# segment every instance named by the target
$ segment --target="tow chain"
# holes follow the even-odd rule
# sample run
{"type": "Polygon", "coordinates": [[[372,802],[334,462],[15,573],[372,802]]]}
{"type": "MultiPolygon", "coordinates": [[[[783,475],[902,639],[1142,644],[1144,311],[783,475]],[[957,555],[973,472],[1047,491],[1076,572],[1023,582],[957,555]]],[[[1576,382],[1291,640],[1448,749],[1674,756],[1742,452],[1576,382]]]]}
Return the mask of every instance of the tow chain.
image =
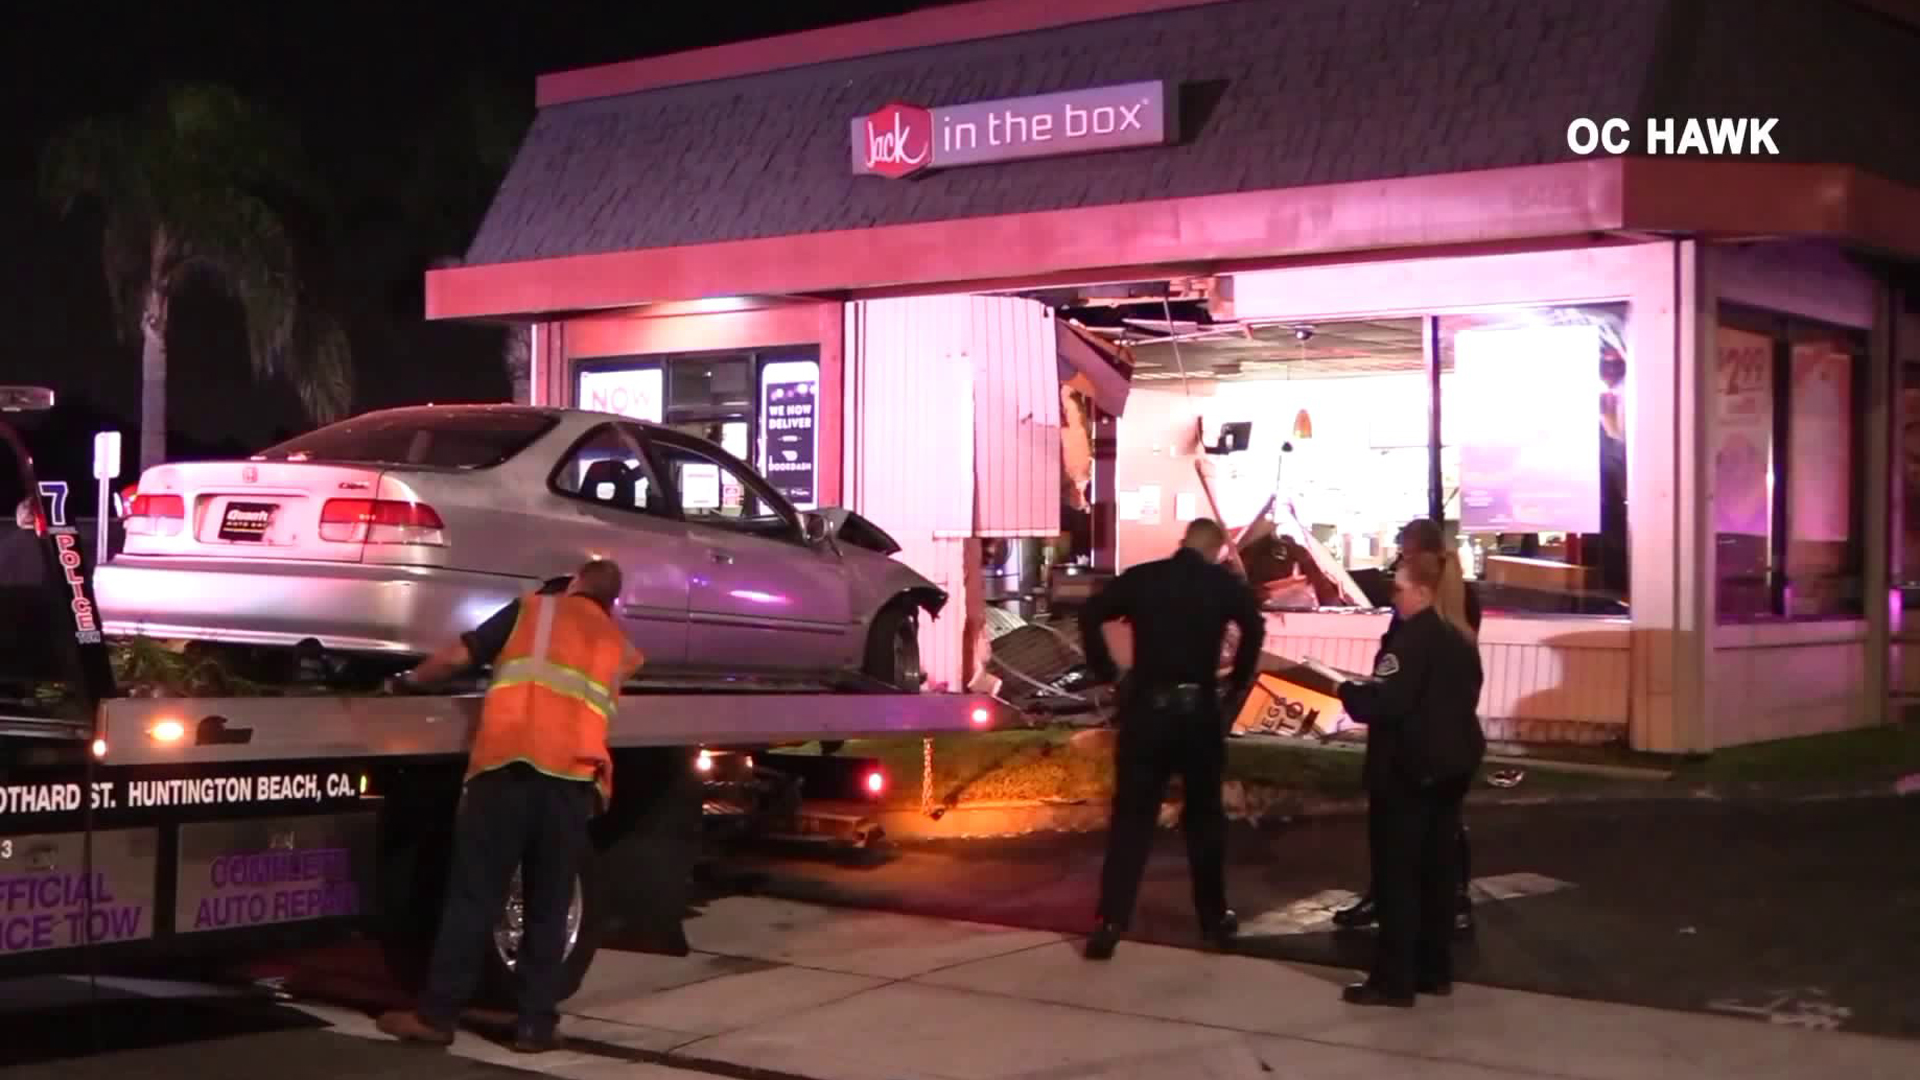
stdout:
{"type": "Polygon", "coordinates": [[[921,813],[931,816],[933,808],[933,754],[934,742],[931,737],[923,737],[923,761],[921,799],[921,813]]]}

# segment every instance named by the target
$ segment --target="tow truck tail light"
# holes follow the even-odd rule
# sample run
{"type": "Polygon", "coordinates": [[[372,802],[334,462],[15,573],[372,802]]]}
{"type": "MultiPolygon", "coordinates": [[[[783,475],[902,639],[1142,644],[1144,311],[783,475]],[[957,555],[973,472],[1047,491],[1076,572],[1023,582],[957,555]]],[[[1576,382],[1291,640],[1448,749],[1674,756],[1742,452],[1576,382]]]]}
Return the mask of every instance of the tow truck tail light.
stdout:
{"type": "Polygon", "coordinates": [[[182,495],[169,495],[138,494],[134,497],[129,505],[125,525],[128,535],[169,536],[178,534],[185,525],[185,504],[182,495]]]}
{"type": "Polygon", "coordinates": [[[444,521],[432,507],[423,503],[392,500],[332,499],[322,507],[319,529],[320,539],[332,542],[442,546],[446,543],[444,521]]]}
{"type": "Polygon", "coordinates": [[[866,773],[863,782],[863,786],[867,794],[872,797],[877,797],[885,792],[887,780],[885,772],[879,769],[872,769],[866,773]]]}

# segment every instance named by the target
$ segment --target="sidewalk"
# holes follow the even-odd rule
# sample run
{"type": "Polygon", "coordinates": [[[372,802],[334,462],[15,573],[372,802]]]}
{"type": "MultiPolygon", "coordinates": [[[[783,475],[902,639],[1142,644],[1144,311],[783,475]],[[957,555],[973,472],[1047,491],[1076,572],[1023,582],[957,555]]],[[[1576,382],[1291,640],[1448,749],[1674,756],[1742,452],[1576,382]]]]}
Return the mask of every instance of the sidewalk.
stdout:
{"type": "MultiPolygon", "coordinates": [[[[462,1035],[453,1052],[463,1057],[582,1080],[686,1080],[699,1074],[837,1080],[1071,1080],[1082,1077],[1198,1077],[1264,1080],[1540,1077],[1639,1080],[1666,1077],[1909,1079],[1920,1074],[1920,1045],[1739,1019],[1676,1013],[1468,986],[1409,1011],[1356,1009],[1337,1000],[1347,972],[1129,943],[1105,966],[1084,962],[1074,940],[1055,934],[750,898],[716,901],[687,928],[697,952],[681,960],[603,951],[563,1026],[570,1048],[538,1058],[516,1057],[476,1036],[462,1035]]],[[[369,1019],[346,1009],[305,1007],[341,1032],[380,1040],[369,1019]]]]}

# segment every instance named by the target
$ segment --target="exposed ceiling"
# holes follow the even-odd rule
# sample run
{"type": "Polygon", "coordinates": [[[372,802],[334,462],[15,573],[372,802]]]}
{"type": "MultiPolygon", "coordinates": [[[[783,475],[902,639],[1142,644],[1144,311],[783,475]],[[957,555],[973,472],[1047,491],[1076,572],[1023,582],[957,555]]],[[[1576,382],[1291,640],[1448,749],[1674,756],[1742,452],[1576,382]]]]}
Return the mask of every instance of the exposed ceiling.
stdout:
{"type": "Polygon", "coordinates": [[[1423,371],[1425,367],[1420,318],[1405,318],[1306,324],[1176,324],[1171,335],[1166,334],[1164,321],[1150,327],[1129,327],[1133,332],[1160,335],[1135,337],[1126,346],[1135,360],[1135,380],[1176,380],[1184,377],[1218,379],[1296,379],[1423,371]]]}
{"type": "Polygon", "coordinates": [[[1425,367],[1421,318],[1387,318],[1309,323],[1235,319],[1230,278],[1190,278],[1176,280],[1059,288],[1024,294],[1055,307],[1060,317],[1074,321],[1092,337],[1113,346],[1133,367],[1133,381],[1304,379],[1423,371],[1425,367]]]}

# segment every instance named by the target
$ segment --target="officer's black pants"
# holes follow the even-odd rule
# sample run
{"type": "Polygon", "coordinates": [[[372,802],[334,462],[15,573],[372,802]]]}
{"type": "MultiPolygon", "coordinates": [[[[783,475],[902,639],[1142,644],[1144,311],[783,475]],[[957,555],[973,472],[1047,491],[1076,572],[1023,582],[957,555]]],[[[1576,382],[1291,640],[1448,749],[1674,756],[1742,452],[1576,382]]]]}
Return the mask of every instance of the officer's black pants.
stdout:
{"type": "Polygon", "coordinates": [[[461,1009],[477,990],[493,928],[504,909],[515,869],[521,869],[524,910],[523,933],[516,964],[519,1025],[535,1034],[550,1034],[557,1025],[567,921],[576,873],[588,846],[588,829],[597,797],[592,783],[554,778],[517,763],[481,774],[468,782],[458,810],[448,890],[419,1013],[423,1021],[451,1030],[461,1009]]]}
{"type": "Polygon", "coordinates": [[[1190,714],[1135,706],[1119,717],[1116,751],[1116,782],[1098,914],[1100,921],[1124,930],[1130,923],[1168,781],[1177,772],[1183,779],[1184,798],[1183,823],[1195,908],[1204,929],[1214,927],[1225,915],[1225,847],[1226,819],[1221,798],[1226,744],[1219,720],[1209,709],[1190,714]]]}
{"type": "Polygon", "coordinates": [[[1452,978],[1451,947],[1462,846],[1460,840],[1462,804],[1469,784],[1461,780],[1424,789],[1386,788],[1369,792],[1369,834],[1378,925],[1377,953],[1369,981],[1390,994],[1412,994],[1417,981],[1449,982],[1452,978]]]}

